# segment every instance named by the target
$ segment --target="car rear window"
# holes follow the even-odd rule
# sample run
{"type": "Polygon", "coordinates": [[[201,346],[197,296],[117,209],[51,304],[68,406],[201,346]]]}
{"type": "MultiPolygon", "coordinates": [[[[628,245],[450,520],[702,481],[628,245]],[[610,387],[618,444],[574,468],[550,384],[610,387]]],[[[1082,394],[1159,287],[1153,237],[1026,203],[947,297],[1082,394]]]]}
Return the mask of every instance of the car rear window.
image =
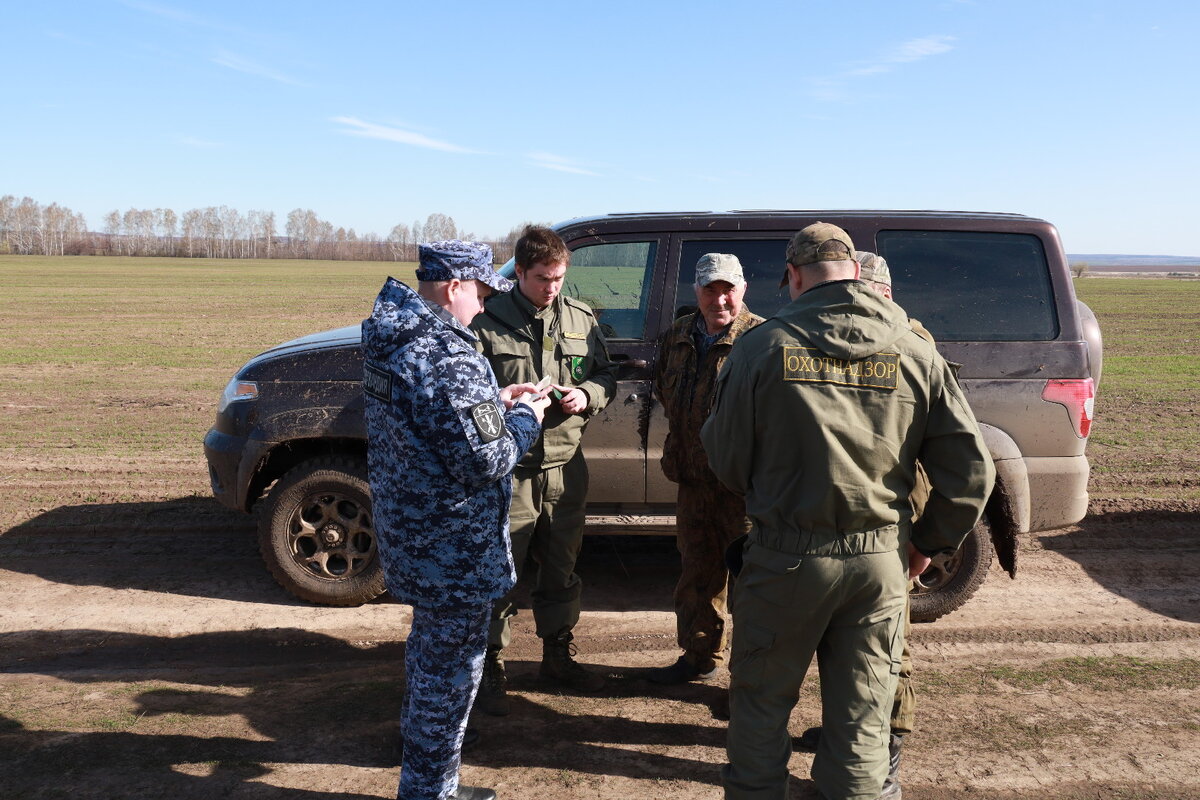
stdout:
{"type": "Polygon", "coordinates": [[[1059,329],[1047,259],[1040,238],[1029,234],[895,230],[877,233],[877,250],[887,261],[892,275],[894,299],[941,341],[1035,341],[1056,339],[1059,329]]]}

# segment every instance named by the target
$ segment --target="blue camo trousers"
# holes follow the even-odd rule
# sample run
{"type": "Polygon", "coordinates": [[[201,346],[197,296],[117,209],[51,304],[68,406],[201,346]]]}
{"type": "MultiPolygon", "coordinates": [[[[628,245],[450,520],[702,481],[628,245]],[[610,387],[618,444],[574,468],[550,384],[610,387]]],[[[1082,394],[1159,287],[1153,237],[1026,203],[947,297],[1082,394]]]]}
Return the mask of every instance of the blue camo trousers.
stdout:
{"type": "Polygon", "coordinates": [[[457,792],[462,743],[468,717],[481,678],[491,607],[489,602],[476,607],[428,608],[414,606],[412,628],[406,643],[405,664],[407,684],[401,717],[401,732],[404,738],[404,755],[397,796],[399,800],[447,800],[457,792]]]}

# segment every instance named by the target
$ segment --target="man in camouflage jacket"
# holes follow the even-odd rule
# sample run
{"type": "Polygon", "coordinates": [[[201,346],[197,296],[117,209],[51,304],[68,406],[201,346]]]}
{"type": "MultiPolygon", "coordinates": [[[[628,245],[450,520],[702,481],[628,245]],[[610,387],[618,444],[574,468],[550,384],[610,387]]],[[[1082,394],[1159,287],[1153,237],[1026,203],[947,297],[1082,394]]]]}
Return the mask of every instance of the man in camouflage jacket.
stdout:
{"type": "Polygon", "coordinates": [[[730,542],[748,530],[743,499],[725,488],[712,473],[700,437],[700,429],[709,414],[717,375],[737,338],[764,320],[747,309],[743,302],[747,286],[739,260],[732,254],[707,253],[698,260],[694,287],[699,310],[679,317],[661,340],[655,371],[655,390],[669,423],[661,464],[666,477],[678,484],[676,523],[682,570],[674,594],[678,644],[684,652],[674,664],[649,671],[648,677],[657,683],[672,684],[713,677],[723,660],[726,643],[725,619],[728,573],[723,556],[730,542]]]}
{"type": "Polygon", "coordinates": [[[496,796],[489,790],[457,785],[460,751],[468,714],[480,679],[491,603],[514,586],[515,574],[509,550],[508,520],[511,470],[539,434],[544,399],[527,398],[505,410],[514,395],[533,386],[498,387],[491,368],[475,349],[476,337],[466,328],[491,290],[506,291],[510,283],[493,271],[491,249],[484,244],[450,241],[420,246],[419,291],[389,277],[363,325],[365,411],[368,434],[368,463],[378,550],[388,589],[398,601],[413,605],[413,621],[405,652],[406,691],[400,723],[405,752],[397,796],[403,800],[485,800],[496,796]]]}

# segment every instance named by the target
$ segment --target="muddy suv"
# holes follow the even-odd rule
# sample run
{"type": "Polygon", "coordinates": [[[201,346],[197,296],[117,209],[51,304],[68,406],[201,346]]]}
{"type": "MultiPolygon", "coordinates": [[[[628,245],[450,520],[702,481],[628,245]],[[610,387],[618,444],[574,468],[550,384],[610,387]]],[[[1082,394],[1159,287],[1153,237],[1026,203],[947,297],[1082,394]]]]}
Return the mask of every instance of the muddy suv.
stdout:
{"type": "MultiPolygon", "coordinates": [[[[986,577],[993,558],[1015,578],[1019,535],[1073,524],[1086,513],[1088,466],[1085,449],[1101,362],[1101,337],[1093,313],[1076,299],[1057,230],[1045,221],[1018,215],[943,212],[822,211],[749,211],[724,213],[620,214],[571,220],[555,226],[574,254],[564,291],[593,307],[619,366],[619,387],[612,405],[591,421],[583,442],[591,473],[588,532],[672,534],[675,489],[658,467],[667,424],[650,388],[658,338],[683,307],[693,302],[693,265],[706,251],[737,254],[750,284],[745,301],[754,312],[769,317],[789,300],[779,283],[787,241],[793,232],[819,219],[842,226],[860,248],[882,254],[892,270],[895,299],[933,333],[945,358],[960,365],[959,377],[995,462],[998,479],[984,518],[953,557],[937,559],[914,587],[913,618],[933,620],[965,604],[986,577]]],[[[229,381],[205,444],[213,492],[224,505],[248,512],[258,507],[260,551],[274,577],[298,598],[329,605],[360,605],[385,591],[376,551],[367,479],[359,324],[283,343],[251,360],[229,381]]]]}

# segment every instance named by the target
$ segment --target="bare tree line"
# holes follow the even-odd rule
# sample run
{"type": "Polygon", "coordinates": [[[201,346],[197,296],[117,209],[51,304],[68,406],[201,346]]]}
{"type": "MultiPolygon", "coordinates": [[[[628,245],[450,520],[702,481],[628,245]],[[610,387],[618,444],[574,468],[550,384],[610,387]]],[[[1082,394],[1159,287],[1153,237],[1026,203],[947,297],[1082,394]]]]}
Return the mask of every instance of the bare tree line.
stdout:
{"type": "MultiPolygon", "coordinates": [[[[54,203],[45,207],[28,196],[18,200],[11,195],[0,196],[0,254],[45,255],[99,255],[210,258],[291,258],[337,260],[416,261],[418,243],[452,238],[477,239],[476,235],[460,229],[451,216],[435,212],[424,219],[395,225],[385,240],[373,233],[358,234],[353,228],[336,227],[308,208],[289,211],[280,233],[275,212],[253,210],[244,214],[227,206],[190,209],[179,216],[171,209],[135,209],[105,214],[102,231],[89,231],[84,216],[54,203]]],[[[522,225],[492,244],[498,261],[508,260],[522,225]]]]}

